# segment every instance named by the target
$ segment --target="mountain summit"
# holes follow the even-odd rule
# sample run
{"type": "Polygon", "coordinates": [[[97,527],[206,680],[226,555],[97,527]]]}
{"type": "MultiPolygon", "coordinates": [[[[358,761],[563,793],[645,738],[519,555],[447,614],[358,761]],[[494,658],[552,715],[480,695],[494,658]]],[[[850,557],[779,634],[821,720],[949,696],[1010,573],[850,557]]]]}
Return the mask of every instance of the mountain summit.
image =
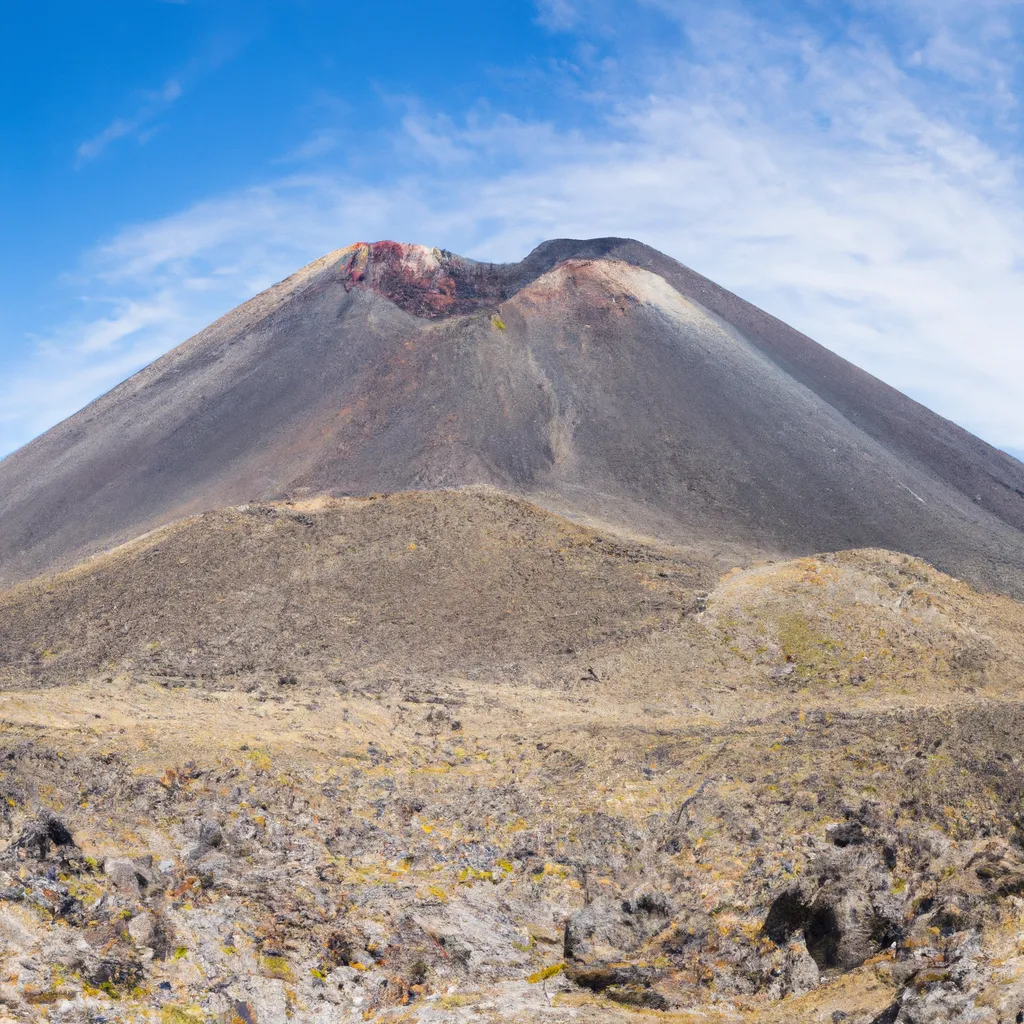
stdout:
{"type": "Polygon", "coordinates": [[[667,256],[633,240],[549,240],[517,264],[483,264],[440,250],[392,242],[362,243],[330,253],[249,301],[0,463],[0,587],[58,568],[188,514],[246,502],[489,484],[549,507],[664,537],[781,555],[871,546],[910,552],[978,585],[1024,596],[1024,466],[667,256]]]}

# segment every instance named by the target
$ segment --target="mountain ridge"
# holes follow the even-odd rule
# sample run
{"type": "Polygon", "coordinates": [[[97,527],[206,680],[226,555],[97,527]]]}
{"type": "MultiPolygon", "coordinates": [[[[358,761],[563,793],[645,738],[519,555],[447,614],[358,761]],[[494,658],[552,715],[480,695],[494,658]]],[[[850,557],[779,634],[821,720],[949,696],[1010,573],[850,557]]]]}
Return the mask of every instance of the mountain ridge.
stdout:
{"type": "Polygon", "coordinates": [[[772,555],[874,545],[908,551],[983,586],[1020,594],[1024,554],[1024,466],[671,258],[631,239],[544,242],[517,264],[485,264],[439,250],[390,242],[360,243],[330,253],[236,309],[0,463],[0,586],[60,567],[185,515],[245,501],[489,484],[571,514],[594,515],[678,542],[693,537],[772,555]]]}

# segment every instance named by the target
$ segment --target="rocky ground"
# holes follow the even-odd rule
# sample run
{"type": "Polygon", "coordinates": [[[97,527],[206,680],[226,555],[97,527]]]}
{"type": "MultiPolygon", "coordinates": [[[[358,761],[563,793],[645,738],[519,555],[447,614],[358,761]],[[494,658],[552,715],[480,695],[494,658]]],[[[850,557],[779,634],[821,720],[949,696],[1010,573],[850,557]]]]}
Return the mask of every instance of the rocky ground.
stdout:
{"type": "MultiPolygon", "coordinates": [[[[54,581],[3,595],[8,683],[0,699],[0,1019],[73,1022],[526,1021],[833,1022],[1016,1022],[1024,1009],[1023,701],[1024,606],[975,591],[913,558],[866,550],[720,572],[714,558],[613,536],[487,497],[482,509],[417,517],[436,526],[391,545],[387,573],[353,541],[353,560],[303,586],[302,542],[288,548],[290,626],[301,638],[293,672],[281,669],[281,644],[225,627],[202,649],[191,631],[214,619],[189,586],[146,598],[158,577],[140,554],[156,545],[178,565],[180,531],[54,581]],[[445,543],[432,557],[451,568],[443,586],[400,615],[403,562],[445,543]],[[311,653],[303,631],[336,579],[346,579],[353,620],[311,653]],[[106,615],[102,666],[88,667],[96,638],[71,611],[106,615]],[[424,658],[388,657],[408,629],[424,637],[424,658]],[[502,628],[502,604],[534,609],[502,628]],[[473,603],[492,631],[473,639],[473,603]],[[244,648],[225,672],[232,634],[244,648]],[[62,620],[74,644],[53,633],[62,620]]],[[[222,624],[262,570],[263,535],[339,537],[338,509],[228,512],[189,539],[190,551],[254,522],[232,582],[209,570],[209,599],[227,605],[222,624]]]]}

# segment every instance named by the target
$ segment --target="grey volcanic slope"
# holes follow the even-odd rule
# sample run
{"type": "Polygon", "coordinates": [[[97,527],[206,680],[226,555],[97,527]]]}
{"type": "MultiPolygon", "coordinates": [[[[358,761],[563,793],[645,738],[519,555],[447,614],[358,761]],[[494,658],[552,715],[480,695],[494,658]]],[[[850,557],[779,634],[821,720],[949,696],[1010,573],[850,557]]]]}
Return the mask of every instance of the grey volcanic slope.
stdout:
{"type": "Polygon", "coordinates": [[[0,586],[69,565],[83,557],[190,513],[251,501],[488,484],[570,510],[678,539],[783,555],[875,545],[915,554],[978,585],[1024,596],[1024,466],[677,262],[633,240],[545,242],[519,264],[483,265],[437,250],[386,242],[337,250],[247,303],[0,463],[0,586]]]}

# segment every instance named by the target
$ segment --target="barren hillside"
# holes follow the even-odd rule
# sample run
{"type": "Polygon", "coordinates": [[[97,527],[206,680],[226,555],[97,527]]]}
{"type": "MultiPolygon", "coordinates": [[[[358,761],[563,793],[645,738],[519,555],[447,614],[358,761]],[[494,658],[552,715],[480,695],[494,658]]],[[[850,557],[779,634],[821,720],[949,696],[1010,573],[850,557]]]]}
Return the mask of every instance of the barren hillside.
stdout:
{"type": "Polygon", "coordinates": [[[542,658],[593,652],[673,625],[692,609],[715,577],[708,558],[585,528],[500,493],[480,489],[460,492],[428,492],[282,505],[254,505],[204,514],[159,530],[59,576],[42,578],[0,594],[0,667],[7,684],[62,685],[96,675],[129,674],[222,685],[288,677],[313,682],[340,680],[354,672],[472,672],[500,666],[525,672],[542,658]]]}

